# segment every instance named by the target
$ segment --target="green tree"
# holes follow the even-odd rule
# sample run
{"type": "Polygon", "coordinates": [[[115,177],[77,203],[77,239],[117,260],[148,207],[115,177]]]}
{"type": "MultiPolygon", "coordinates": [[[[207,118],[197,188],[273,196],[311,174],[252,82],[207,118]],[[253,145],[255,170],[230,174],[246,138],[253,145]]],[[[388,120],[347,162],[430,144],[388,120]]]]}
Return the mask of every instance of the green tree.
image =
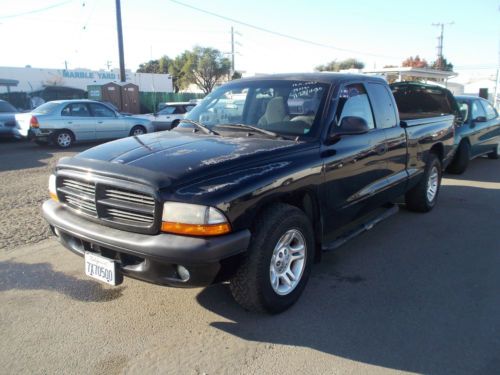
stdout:
{"type": "Polygon", "coordinates": [[[432,69],[447,71],[453,71],[453,67],[454,67],[452,63],[447,61],[447,59],[443,57],[444,58],[439,58],[435,61],[432,64],[432,69]]]}
{"type": "Polygon", "coordinates": [[[177,56],[170,64],[168,72],[172,77],[174,89],[176,93],[187,88],[190,83],[188,77],[188,73],[189,69],[188,62],[189,51],[185,51],[180,55],[177,56]]]}
{"type": "Polygon", "coordinates": [[[159,69],[159,60],[151,60],[147,62],[139,65],[139,67],[137,70],[138,73],[157,73],[159,69]]]}
{"type": "Polygon", "coordinates": [[[187,53],[187,60],[183,70],[186,72],[186,79],[190,82],[195,84],[206,94],[210,93],[218,82],[219,83],[224,76],[228,76],[230,72],[230,68],[231,64],[229,59],[223,56],[223,55],[219,50],[208,47],[201,47],[197,46],[191,51],[187,53]]]}
{"type": "Polygon", "coordinates": [[[350,58],[340,61],[334,60],[326,64],[315,67],[315,71],[330,71],[337,72],[341,70],[354,69],[362,69],[366,66],[364,63],[354,58],[350,58]]]}
{"type": "Polygon", "coordinates": [[[242,77],[242,73],[237,71],[234,71],[233,75],[231,76],[231,80],[241,79],[242,77]]]}

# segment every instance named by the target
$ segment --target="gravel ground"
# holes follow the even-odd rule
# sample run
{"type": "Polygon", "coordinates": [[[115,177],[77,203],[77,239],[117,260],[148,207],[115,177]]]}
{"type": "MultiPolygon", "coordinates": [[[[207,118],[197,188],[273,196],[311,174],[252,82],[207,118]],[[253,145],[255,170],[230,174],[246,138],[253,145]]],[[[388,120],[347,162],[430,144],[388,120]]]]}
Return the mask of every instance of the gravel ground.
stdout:
{"type": "Polygon", "coordinates": [[[500,233],[498,229],[500,214],[500,161],[476,159],[463,176],[446,176],[437,207],[428,214],[416,214],[404,210],[332,253],[326,253],[321,263],[314,265],[310,281],[298,303],[286,312],[276,316],[247,313],[233,301],[226,285],[195,289],[175,289],[152,285],[127,278],[121,286],[112,287],[95,282],[84,275],[83,260],[62,247],[54,238],[43,240],[48,234],[40,215],[40,204],[47,196],[47,178],[57,159],[89,147],[85,146],[66,152],[18,142],[0,144],[1,217],[0,224],[0,276],[0,369],[0,373],[25,374],[264,374],[388,374],[405,372],[431,374],[497,374],[500,367],[500,300],[499,295],[500,233]]]}
{"type": "Polygon", "coordinates": [[[49,174],[59,159],[65,156],[70,156],[87,148],[92,145],[81,145],[73,148],[69,151],[63,151],[53,147],[41,147],[33,143],[24,141],[0,141],[0,249],[11,249],[21,245],[36,243],[49,237],[50,232],[40,213],[40,208],[43,201],[49,197],[47,187],[49,174]]]}
{"type": "MultiPolygon", "coordinates": [[[[82,259],[65,249],[52,238],[30,245],[0,252],[0,370],[2,374],[194,374],[397,374],[405,372],[429,374],[497,374],[500,367],[500,271],[500,233],[498,229],[500,214],[500,161],[481,159],[472,162],[470,168],[463,176],[445,178],[437,207],[429,214],[416,214],[404,210],[333,252],[325,254],[321,263],[314,265],[310,281],[298,303],[286,312],[276,316],[246,313],[233,301],[226,285],[195,289],[172,289],[148,284],[127,278],[118,288],[104,285],[85,277],[82,259]]],[[[28,189],[43,190],[32,202],[45,199],[45,172],[61,153],[40,158],[45,165],[25,169],[21,181],[30,180],[28,189]]],[[[18,232],[10,242],[32,240],[23,220],[17,220],[18,232]]],[[[36,215],[38,208],[29,207],[29,215],[36,215]]],[[[10,192],[20,194],[11,183],[10,192]]]]}

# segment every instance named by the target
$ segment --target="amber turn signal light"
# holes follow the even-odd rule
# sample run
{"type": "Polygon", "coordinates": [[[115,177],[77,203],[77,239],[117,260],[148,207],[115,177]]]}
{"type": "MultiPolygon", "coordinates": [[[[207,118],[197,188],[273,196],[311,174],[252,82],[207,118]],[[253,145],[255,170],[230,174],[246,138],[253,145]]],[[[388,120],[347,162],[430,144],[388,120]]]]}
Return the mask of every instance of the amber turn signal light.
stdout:
{"type": "Polygon", "coordinates": [[[165,232],[184,235],[201,236],[213,236],[222,235],[230,232],[231,230],[229,223],[213,224],[190,224],[167,222],[162,222],[161,230],[165,232]]]}

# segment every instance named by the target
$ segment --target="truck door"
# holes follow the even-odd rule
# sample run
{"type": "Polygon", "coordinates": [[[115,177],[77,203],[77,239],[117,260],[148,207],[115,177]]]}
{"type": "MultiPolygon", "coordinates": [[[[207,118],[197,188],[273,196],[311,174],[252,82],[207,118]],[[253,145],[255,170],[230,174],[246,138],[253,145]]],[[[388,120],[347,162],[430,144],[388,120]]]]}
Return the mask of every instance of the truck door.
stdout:
{"type": "Polygon", "coordinates": [[[400,127],[397,112],[397,107],[391,92],[385,84],[374,82],[368,82],[367,88],[374,114],[376,127],[383,130],[386,139],[387,151],[384,155],[389,174],[386,183],[386,188],[384,192],[388,201],[404,193],[407,179],[407,139],[405,130],[400,127]]]}
{"type": "Polygon", "coordinates": [[[326,235],[332,235],[335,230],[383,203],[378,199],[380,190],[385,183],[388,174],[386,159],[387,146],[384,130],[376,127],[369,99],[364,85],[360,83],[348,84],[340,89],[337,106],[329,132],[328,139],[332,140],[323,145],[321,153],[323,158],[325,178],[324,189],[324,195],[325,209],[324,214],[326,235]],[[364,134],[333,136],[338,129],[342,119],[347,116],[354,116],[363,118],[369,126],[370,130],[364,134]]]}

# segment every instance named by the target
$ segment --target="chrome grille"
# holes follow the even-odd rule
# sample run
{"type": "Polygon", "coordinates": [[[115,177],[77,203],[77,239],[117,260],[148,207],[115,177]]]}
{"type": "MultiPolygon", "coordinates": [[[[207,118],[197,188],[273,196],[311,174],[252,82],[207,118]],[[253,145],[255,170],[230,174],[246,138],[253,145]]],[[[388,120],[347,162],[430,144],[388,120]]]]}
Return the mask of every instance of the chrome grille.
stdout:
{"type": "Polygon", "coordinates": [[[119,227],[124,227],[141,232],[147,231],[152,232],[155,227],[155,215],[157,202],[152,195],[138,191],[125,189],[121,187],[111,186],[111,184],[91,181],[70,177],[62,176],[58,178],[57,188],[59,199],[69,207],[78,211],[94,217],[105,222],[114,224],[119,227]]]}
{"type": "Polygon", "coordinates": [[[140,193],[131,192],[122,190],[108,188],[105,192],[105,196],[110,198],[117,199],[122,201],[126,201],[143,204],[150,206],[155,206],[155,201],[153,197],[140,193]]]}
{"type": "Polygon", "coordinates": [[[97,208],[95,202],[95,192],[96,188],[94,183],[90,182],[71,179],[67,178],[62,178],[58,191],[61,201],[62,201],[72,208],[93,216],[97,216],[97,208]]]}
{"type": "Polygon", "coordinates": [[[112,208],[106,210],[109,216],[115,219],[121,220],[134,221],[138,221],[146,223],[151,223],[153,217],[148,215],[144,215],[118,209],[112,208]]]}

